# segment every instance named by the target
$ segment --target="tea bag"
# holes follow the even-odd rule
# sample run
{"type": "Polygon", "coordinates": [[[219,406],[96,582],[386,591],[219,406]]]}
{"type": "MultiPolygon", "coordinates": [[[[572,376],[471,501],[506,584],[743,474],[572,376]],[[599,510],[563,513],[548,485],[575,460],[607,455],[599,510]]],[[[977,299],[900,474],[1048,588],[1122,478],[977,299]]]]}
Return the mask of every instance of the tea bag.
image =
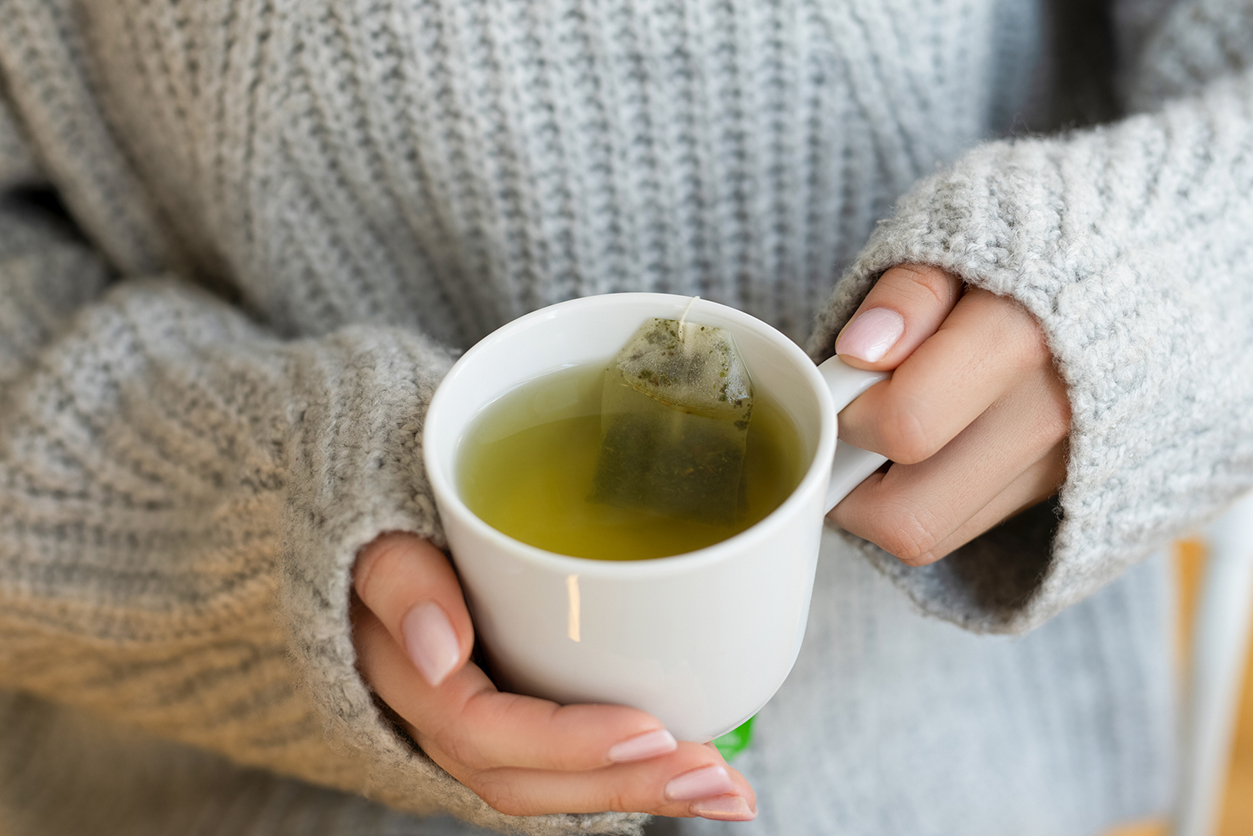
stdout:
{"type": "Polygon", "coordinates": [[[741,506],[741,475],[753,402],[751,382],[729,330],[686,322],[686,312],[681,320],[653,318],[646,321],[619,352],[606,371],[602,399],[602,434],[592,494],[593,501],[718,525],[733,524],[741,506]]]}

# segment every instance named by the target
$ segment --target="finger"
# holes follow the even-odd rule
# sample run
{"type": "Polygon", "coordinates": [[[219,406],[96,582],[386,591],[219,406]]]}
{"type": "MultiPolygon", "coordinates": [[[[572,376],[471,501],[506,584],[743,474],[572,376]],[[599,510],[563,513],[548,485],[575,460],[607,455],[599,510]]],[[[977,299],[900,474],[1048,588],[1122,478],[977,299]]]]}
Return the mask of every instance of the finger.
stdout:
{"type": "Polygon", "coordinates": [[[992,404],[1028,379],[1040,384],[1047,378],[1055,378],[1050,352],[1038,323],[1020,304],[975,288],[965,293],[938,331],[917,349],[895,370],[891,379],[868,390],[842,410],[839,417],[839,436],[854,445],[881,453],[893,461],[908,464],[923,461],[945,446],[992,404]]]}
{"type": "Polygon", "coordinates": [[[881,276],[837,338],[835,352],[849,365],[864,369],[889,370],[896,367],[939,328],[961,296],[963,283],[951,273],[929,265],[901,265],[889,269],[881,276]]]}
{"type": "Polygon", "coordinates": [[[468,660],[473,644],[473,628],[456,575],[444,554],[427,541],[408,533],[391,533],[379,537],[363,549],[354,568],[354,587],[363,604],[378,617],[392,635],[405,649],[411,662],[430,684],[438,685],[468,660]]]}
{"type": "Polygon", "coordinates": [[[634,762],[673,752],[678,745],[657,719],[637,709],[607,705],[561,705],[545,700],[499,692],[478,665],[466,664],[438,686],[431,686],[413,668],[399,644],[373,613],[366,611],[356,626],[359,669],[385,703],[408,723],[413,737],[425,751],[447,753],[448,761],[435,760],[452,773],[459,767],[478,771],[509,766],[553,770],[585,770],[601,768],[616,762],[634,762]]]}
{"type": "MultiPolygon", "coordinates": [[[[1055,481],[1039,499],[1054,491],[1064,476],[1063,445],[1069,426],[1069,412],[1064,399],[1056,399],[1048,383],[1038,386],[1026,385],[997,402],[939,452],[916,464],[893,464],[886,473],[871,475],[831,512],[833,520],[848,531],[873,542],[912,566],[930,563],[961,543],[951,541],[959,531],[969,532],[972,521],[979,519],[985,530],[996,522],[978,517],[984,508],[995,503],[998,497],[1021,479],[1023,473],[1040,471],[1040,462],[1048,462],[1055,481]]],[[[1015,509],[1004,508],[1006,515],[1015,509]]]]}
{"type": "Polygon", "coordinates": [[[702,745],[684,741],[676,751],[661,758],[635,764],[618,765],[592,771],[559,773],[539,770],[501,769],[454,775],[494,808],[509,815],[537,815],[554,812],[579,813],[607,811],[641,812],[674,817],[698,816],[722,820],[749,820],[755,817],[756,796],[742,775],[726,764],[718,752],[702,745]]]}
{"type": "MultiPolygon", "coordinates": [[[[943,514],[931,514],[929,509],[910,508],[903,504],[867,518],[863,509],[847,513],[848,524],[841,522],[833,510],[831,519],[854,535],[873,542],[909,566],[924,566],[941,559],[992,528],[1055,494],[1066,473],[1060,456],[1044,458],[1031,465],[1003,490],[963,522],[953,528],[951,521],[942,523],[929,530],[925,527],[943,519],[943,514]]],[[[870,478],[869,482],[883,479],[880,474],[870,478]]]]}
{"type": "Polygon", "coordinates": [[[929,557],[937,560],[946,556],[977,537],[1055,494],[1065,477],[1064,455],[1059,454],[1041,460],[1024,472],[1008,487],[933,549],[929,557]]]}

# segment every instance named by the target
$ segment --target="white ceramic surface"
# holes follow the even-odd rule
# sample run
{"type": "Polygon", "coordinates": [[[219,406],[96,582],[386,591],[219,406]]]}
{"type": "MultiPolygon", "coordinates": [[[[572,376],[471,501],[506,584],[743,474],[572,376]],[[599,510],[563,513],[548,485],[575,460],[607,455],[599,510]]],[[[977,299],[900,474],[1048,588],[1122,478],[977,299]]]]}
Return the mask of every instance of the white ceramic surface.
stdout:
{"type": "Polygon", "coordinates": [[[747,531],[707,548],[677,556],[641,561],[601,561],[557,555],[516,541],[484,524],[461,502],[456,489],[456,465],[464,432],[483,408],[530,379],[568,366],[606,365],[647,316],[679,318],[691,299],[672,295],[632,293],[581,298],[546,308],[509,323],[467,351],[440,385],[429,408],[424,434],[426,464],[448,540],[493,677],[506,689],[565,702],[625,703],[655,714],[677,738],[704,742],[731,730],[758,711],[781,686],[796,658],[805,629],[824,513],[885,460],[879,455],[836,443],[836,412],[886,375],[851,369],[833,358],[818,368],[793,342],[763,322],[731,308],[699,299],[688,312],[688,321],[731,329],[757,391],[766,392],[787,411],[801,434],[808,467],[797,489],[777,510],[747,531]]]}

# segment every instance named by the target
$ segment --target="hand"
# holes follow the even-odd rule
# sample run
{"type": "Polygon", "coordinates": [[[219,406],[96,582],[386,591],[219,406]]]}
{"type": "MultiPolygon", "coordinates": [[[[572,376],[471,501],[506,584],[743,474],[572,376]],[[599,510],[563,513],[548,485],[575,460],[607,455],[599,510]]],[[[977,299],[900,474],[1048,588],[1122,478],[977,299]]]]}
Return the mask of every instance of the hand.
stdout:
{"type": "Polygon", "coordinates": [[[755,817],[756,795],[740,774],[728,766],[713,746],[676,741],[655,717],[631,708],[607,705],[558,705],[552,702],[498,691],[483,670],[468,660],[474,640],[473,628],[456,575],[445,555],[428,542],[410,534],[395,533],[381,536],[361,551],[354,570],[354,585],[360,604],[354,606],[354,636],[361,672],[380,697],[401,717],[410,736],[434,761],[500,812],[513,815],[615,811],[724,820],[750,820],[755,817]]]}
{"type": "Polygon", "coordinates": [[[906,265],[886,270],[837,339],[835,349],[843,361],[860,369],[895,370],[892,378],[868,390],[839,414],[839,436],[857,446],[885,454],[893,463],[887,471],[872,475],[833,510],[831,519],[843,528],[878,545],[911,566],[928,565],[1006,519],[1056,493],[1065,478],[1066,444],[1070,422],[1069,401],[1038,322],[1020,303],[963,285],[960,279],[936,267],[906,265]]]}

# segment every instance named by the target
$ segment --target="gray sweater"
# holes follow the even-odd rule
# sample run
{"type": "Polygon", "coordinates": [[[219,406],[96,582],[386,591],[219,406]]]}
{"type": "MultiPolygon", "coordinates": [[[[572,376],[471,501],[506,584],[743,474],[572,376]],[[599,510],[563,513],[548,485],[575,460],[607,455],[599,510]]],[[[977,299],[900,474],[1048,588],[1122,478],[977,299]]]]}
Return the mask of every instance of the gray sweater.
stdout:
{"type": "MultiPolygon", "coordinates": [[[[1253,486],[1253,3],[1240,0],[1118,3],[1105,20],[1094,4],[963,0],[182,0],[0,0],[0,689],[0,832],[58,834],[145,813],[155,822],[181,804],[237,832],[367,833],[402,826],[390,811],[449,812],[482,825],[531,833],[634,832],[642,817],[607,814],[511,820],[489,809],[399,735],[356,672],[348,618],[349,572],[356,550],[387,529],[442,537],[420,461],[423,407],[455,354],[517,315],[572,296],[630,289],[698,294],[755,313],[822,355],[878,273],[903,260],[932,263],[1024,304],[1041,321],[1070,395],[1073,417],[1067,480],[1055,504],[1023,515],[927,569],[908,569],[864,542],[856,545],[922,611],[978,632],[1025,632],[1080,601],[1253,486]],[[78,812],[72,775],[93,764],[97,781],[124,762],[133,778],[78,812]]],[[[1161,606],[1135,618],[1097,602],[1112,651],[1093,662],[1064,648],[1020,654],[1027,681],[1058,681],[1066,659],[1097,672],[1110,701],[1145,689],[1128,625],[1161,623],[1161,606]],[[1100,658],[1132,660],[1106,672],[1100,658]]],[[[1145,725],[1164,727],[1162,702],[1145,703],[1145,725]]],[[[959,686],[960,667],[932,673],[959,686]]],[[[1146,811],[1123,799],[1105,811],[1146,811]]]]}

